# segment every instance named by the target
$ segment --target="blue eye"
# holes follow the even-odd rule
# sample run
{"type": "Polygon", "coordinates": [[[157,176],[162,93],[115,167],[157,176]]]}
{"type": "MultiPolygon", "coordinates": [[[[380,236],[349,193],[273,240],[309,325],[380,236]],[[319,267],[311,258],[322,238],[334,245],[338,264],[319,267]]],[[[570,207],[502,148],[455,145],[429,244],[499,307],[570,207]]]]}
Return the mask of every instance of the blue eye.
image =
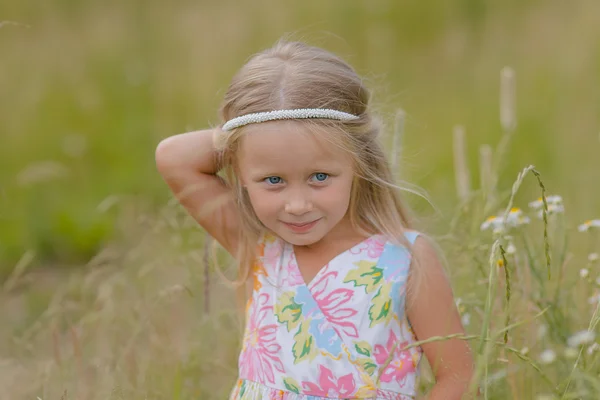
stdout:
{"type": "Polygon", "coordinates": [[[276,176],[273,176],[265,178],[265,182],[266,182],[269,184],[274,185],[278,184],[282,182],[282,180],[280,177],[276,176]]]}
{"type": "Polygon", "coordinates": [[[317,173],[313,175],[313,178],[318,182],[323,182],[328,179],[329,175],[325,173],[317,173]]]}

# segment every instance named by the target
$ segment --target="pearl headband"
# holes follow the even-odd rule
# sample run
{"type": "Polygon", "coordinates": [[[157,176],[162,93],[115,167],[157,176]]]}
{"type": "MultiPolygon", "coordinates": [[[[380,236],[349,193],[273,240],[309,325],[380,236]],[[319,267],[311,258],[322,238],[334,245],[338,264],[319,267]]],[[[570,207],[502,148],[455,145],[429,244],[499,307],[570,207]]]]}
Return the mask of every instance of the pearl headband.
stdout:
{"type": "Polygon", "coordinates": [[[340,111],[328,109],[294,109],[290,110],[278,110],[249,114],[234,118],[228,121],[223,125],[222,130],[227,131],[249,124],[258,123],[275,120],[290,119],[296,119],[319,118],[346,121],[357,119],[360,118],[355,115],[340,111]]]}

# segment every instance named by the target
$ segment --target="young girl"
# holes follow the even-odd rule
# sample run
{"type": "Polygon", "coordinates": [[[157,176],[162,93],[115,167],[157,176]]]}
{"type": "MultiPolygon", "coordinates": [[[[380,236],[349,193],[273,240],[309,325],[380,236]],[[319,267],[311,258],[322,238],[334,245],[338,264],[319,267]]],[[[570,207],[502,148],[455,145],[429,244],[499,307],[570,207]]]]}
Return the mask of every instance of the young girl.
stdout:
{"type": "Polygon", "coordinates": [[[239,262],[242,282],[249,282],[245,332],[239,362],[239,379],[229,399],[414,399],[419,362],[424,352],[437,379],[428,399],[461,399],[467,391],[473,371],[472,355],[465,341],[456,339],[430,342],[419,346],[412,343],[430,338],[463,332],[449,283],[431,243],[414,229],[400,199],[378,137],[381,129],[368,107],[369,93],[354,70],[341,59],[325,50],[297,42],[281,42],[251,58],[232,79],[220,111],[225,123],[217,128],[172,136],[159,144],[156,153],[157,168],[185,208],[239,262]],[[224,169],[226,180],[216,174],[224,169]]]}

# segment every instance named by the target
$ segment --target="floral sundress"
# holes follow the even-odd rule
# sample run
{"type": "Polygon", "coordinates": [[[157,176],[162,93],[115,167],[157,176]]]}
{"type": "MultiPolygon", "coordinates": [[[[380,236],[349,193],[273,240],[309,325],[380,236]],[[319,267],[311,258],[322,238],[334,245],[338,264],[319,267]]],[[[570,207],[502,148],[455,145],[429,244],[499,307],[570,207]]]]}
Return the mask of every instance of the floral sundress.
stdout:
{"type": "MultiPolygon", "coordinates": [[[[422,352],[419,346],[411,346],[416,340],[405,314],[405,293],[411,258],[409,249],[389,242],[383,235],[374,235],[338,255],[322,268],[310,282],[305,282],[298,268],[292,245],[275,236],[266,235],[260,240],[258,252],[259,256],[253,271],[254,276],[253,291],[246,308],[246,325],[242,349],[239,359],[239,378],[230,395],[230,400],[255,400],[270,399],[293,400],[342,399],[383,399],[406,400],[416,397],[415,384],[422,352]]],[[[416,240],[418,233],[409,230],[405,235],[411,245],[416,240]]]]}

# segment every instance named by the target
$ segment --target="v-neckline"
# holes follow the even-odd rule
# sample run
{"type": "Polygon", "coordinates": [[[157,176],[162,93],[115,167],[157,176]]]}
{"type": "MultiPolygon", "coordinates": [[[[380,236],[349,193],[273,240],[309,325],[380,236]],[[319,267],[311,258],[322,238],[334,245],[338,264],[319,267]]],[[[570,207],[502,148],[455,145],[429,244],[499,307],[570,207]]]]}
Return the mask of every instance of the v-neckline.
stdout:
{"type": "Polygon", "coordinates": [[[306,286],[309,290],[313,284],[328,268],[329,265],[343,255],[357,248],[362,245],[369,240],[374,238],[378,236],[378,234],[372,234],[354,245],[339,253],[332,258],[326,263],[318,269],[317,273],[313,276],[309,282],[306,282],[306,280],[300,269],[297,259],[295,250],[294,245],[288,242],[285,242],[286,246],[289,246],[290,250],[290,254],[291,260],[297,272],[301,278],[302,284],[306,286]]]}

